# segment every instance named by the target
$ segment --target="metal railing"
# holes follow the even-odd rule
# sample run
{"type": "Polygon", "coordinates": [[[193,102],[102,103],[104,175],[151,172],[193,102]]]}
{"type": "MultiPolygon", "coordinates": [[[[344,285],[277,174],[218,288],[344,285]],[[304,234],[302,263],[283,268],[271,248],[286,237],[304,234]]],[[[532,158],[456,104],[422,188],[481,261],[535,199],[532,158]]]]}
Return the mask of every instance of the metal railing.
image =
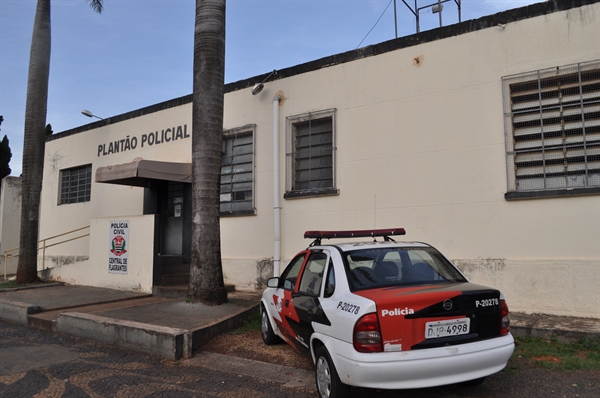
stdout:
{"type": "MultiPolygon", "coordinates": [[[[60,237],[67,235],[90,228],[90,225],[84,227],[73,230],[60,234],[48,237],[37,242],[42,245],[37,249],[42,251],[42,263],[43,267],[42,270],[45,270],[45,265],[46,249],[55,246],[75,240],[85,237],[90,235],[90,233],[85,234],[50,244],[47,244],[47,241],[60,237]]],[[[15,248],[4,251],[4,280],[8,279],[7,278],[7,263],[9,258],[15,258],[19,256],[18,252],[15,254],[8,254],[11,252],[18,251],[20,247],[15,248]]]]}

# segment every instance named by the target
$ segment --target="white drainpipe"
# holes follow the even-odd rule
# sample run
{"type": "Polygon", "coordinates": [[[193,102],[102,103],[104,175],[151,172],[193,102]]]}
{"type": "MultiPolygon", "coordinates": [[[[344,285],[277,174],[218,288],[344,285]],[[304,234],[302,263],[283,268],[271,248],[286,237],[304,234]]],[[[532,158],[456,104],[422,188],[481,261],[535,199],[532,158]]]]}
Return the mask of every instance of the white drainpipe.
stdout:
{"type": "Polygon", "coordinates": [[[279,104],[282,97],[280,93],[277,93],[273,99],[273,149],[274,169],[273,173],[274,211],[274,261],[273,265],[274,275],[276,277],[280,276],[281,247],[281,214],[280,191],[279,141],[279,104]]]}

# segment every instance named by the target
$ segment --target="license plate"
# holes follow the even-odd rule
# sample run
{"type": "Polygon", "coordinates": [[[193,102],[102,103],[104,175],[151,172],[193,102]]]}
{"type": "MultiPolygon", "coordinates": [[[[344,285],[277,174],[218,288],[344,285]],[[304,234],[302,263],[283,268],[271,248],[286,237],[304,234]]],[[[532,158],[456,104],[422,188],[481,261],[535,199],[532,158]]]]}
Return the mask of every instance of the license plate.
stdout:
{"type": "Polygon", "coordinates": [[[454,336],[459,335],[468,334],[470,329],[470,318],[462,318],[458,319],[446,320],[443,321],[427,322],[425,326],[425,339],[432,339],[450,336],[454,336]]]}

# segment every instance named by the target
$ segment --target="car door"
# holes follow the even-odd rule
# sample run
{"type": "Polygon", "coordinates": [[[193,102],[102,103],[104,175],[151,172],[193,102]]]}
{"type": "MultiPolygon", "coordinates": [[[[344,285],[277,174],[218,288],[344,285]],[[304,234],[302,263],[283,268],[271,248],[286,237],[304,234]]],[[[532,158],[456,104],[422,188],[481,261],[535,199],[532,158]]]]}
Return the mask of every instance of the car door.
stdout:
{"type": "Polygon", "coordinates": [[[296,256],[287,266],[279,278],[279,283],[278,288],[274,291],[272,299],[275,306],[279,314],[279,317],[273,317],[276,323],[280,334],[289,344],[299,349],[301,345],[298,342],[296,332],[299,319],[292,302],[292,293],[297,290],[297,285],[302,267],[310,251],[303,251],[296,256]]]}
{"type": "Polygon", "coordinates": [[[322,295],[324,275],[325,268],[329,259],[328,252],[321,250],[313,250],[310,253],[302,270],[300,281],[296,289],[292,294],[292,302],[298,321],[289,321],[290,325],[293,329],[299,343],[298,348],[308,354],[310,350],[310,339],[314,331],[313,321],[330,325],[329,321],[323,311],[320,301],[322,295]]]}

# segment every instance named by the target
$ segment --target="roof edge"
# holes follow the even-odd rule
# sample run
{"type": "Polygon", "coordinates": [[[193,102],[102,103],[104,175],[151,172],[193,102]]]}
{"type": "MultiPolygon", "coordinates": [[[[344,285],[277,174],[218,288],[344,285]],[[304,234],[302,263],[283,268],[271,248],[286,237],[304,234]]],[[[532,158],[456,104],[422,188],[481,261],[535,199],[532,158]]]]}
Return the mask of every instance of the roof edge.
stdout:
{"type": "MultiPolygon", "coordinates": [[[[491,15],[398,38],[322,58],[279,70],[276,75],[272,77],[272,81],[290,77],[349,62],[397,50],[456,36],[518,21],[593,4],[600,2],[600,0],[549,0],[522,7],[501,12],[491,15]]],[[[192,102],[194,96],[191,94],[162,102],[101,120],[48,136],[46,142],[116,123],[175,107],[187,104],[192,102]]],[[[242,80],[225,84],[224,93],[238,91],[252,86],[258,81],[262,81],[273,71],[242,80]]]]}

